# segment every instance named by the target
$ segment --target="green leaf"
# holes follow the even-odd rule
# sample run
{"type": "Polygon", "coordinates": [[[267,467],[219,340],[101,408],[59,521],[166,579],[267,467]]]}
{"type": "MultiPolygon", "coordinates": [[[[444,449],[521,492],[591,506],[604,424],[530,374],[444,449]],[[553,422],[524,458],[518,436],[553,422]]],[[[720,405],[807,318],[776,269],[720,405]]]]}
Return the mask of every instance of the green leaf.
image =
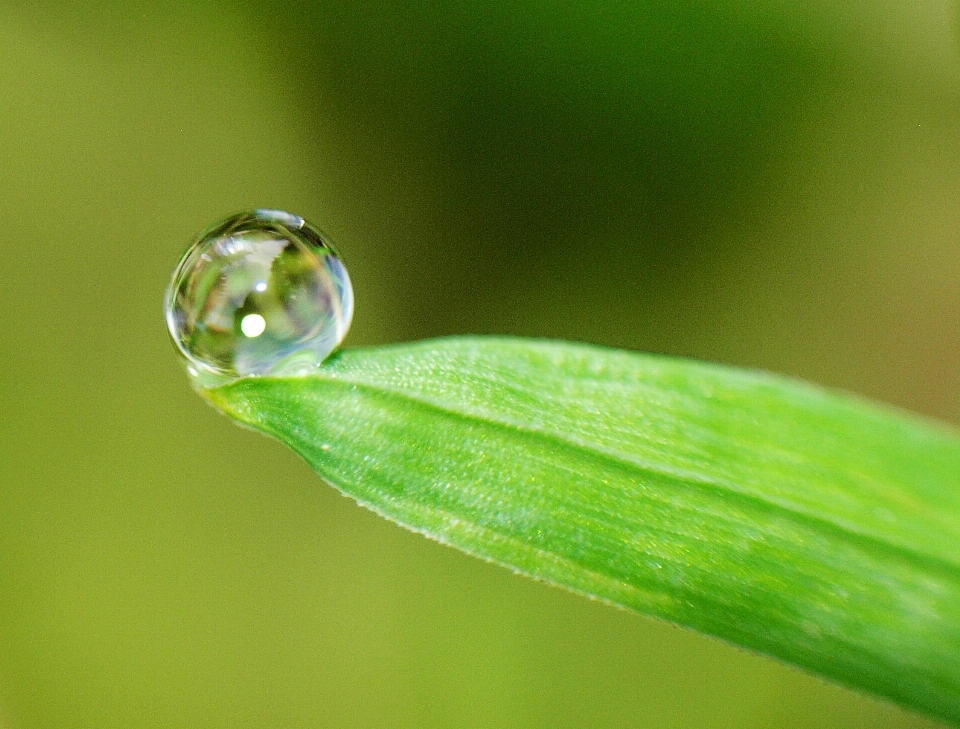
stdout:
{"type": "Polygon", "coordinates": [[[775,375],[685,360],[554,341],[466,337],[339,353],[308,378],[247,378],[204,394],[233,418],[289,444],[325,479],[366,507],[434,539],[557,585],[707,633],[956,723],[960,717],[960,436],[945,425],[775,375]]]}

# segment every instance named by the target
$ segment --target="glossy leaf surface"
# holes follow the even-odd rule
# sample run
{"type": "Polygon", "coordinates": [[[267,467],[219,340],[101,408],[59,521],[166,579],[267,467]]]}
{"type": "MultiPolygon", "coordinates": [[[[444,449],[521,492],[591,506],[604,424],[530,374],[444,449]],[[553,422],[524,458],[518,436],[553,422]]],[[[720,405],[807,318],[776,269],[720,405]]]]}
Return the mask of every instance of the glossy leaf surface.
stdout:
{"type": "Polygon", "coordinates": [[[306,378],[250,378],[204,393],[230,416],[291,446],[326,480],[374,511],[434,539],[543,580],[713,635],[953,722],[960,722],[960,440],[952,428],[784,377],[691,361],[560,342],[486,337],[465,337],[342,352],[306,378]]]}

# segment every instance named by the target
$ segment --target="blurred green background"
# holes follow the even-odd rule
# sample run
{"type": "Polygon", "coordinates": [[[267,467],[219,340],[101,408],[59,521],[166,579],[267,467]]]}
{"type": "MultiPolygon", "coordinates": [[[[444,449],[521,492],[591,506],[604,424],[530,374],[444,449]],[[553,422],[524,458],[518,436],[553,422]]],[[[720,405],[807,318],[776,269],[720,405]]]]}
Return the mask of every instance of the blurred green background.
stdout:
{"type": "Polygon", "coordinates": [[[731,647],[523,579],[403,531],[344,500],[282,446],[232,425],[193,394],[167,340],[160,305],[170,271],[189,239],[217,218],[251,207],[284,208],[303,215],[329,232],[351,269],[357,300],[351,347],[454,333],[504,333],[576,339],[772,369],[862,393],[957,423],[960,415],[960,13],[952,0],[769,0],[552,0],[167,3],[0,0],[0,241],[3,265],[0,387],[0,727],[933,727],[930,722],[731,647]]]}

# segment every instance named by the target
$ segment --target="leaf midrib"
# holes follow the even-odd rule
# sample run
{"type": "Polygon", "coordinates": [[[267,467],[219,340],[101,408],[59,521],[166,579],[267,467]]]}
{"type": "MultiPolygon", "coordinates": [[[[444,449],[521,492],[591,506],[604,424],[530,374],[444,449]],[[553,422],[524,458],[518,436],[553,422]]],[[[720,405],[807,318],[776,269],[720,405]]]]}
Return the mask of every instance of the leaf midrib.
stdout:
{"type": "MultiPolygon", "coordinates": [[[[953,581],[960,582],[960,564],[930,554],[900,540],[890,541],[871,533],[858,530],[849,524],[805,511],[794,504],[747,493],[731,484],[660,466],[655,466],[639,461],[628,454],[582,442],[546,428],[539,428],[508,418],[498,418],[470,409],[462,410],[423,395],[384,385],[376,385],[336,373],[327,374],[321,369],[313,377],[335,387],[365,391],[381,397],[389,396],[401,401],[434,411],[446,417],[487,425],[506,433],[520,436],[538,443],[551,443],[579,455],[640,476],[647,475],[674,480],[680,485],[705,492],[733,504],[740,504],[773,514],[788,514],[794,519],[821,533],[836,535],[873,553],[881,552],[914,564],[927,571],[941,574],[953,581]]],[[[265,378],[259,382],[267,382],[272,378],[265,378]]],[[[561,557],[549,551],[554,558],[561,557]]]]}

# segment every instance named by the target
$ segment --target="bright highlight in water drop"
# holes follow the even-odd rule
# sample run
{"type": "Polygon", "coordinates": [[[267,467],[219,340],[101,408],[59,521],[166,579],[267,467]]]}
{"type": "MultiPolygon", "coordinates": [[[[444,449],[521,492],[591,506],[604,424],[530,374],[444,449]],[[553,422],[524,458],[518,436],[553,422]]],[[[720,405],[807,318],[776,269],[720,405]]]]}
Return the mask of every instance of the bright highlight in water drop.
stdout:
{"type": "Polygon", "coordinates": [[[253,338],[260,336],[265,331],[266,327],[265,319],[258,314],[248,314],[241,320],[241,330],[246,337],[253,338]]]}
{"type": "Polygon", "coordinates": [[[261,210],[234,215],[202,233],[184,254],[174,272],[165,300],[166,321],[173,341],[196,387],[215,387],[246,376],[304,374],[314,369],[343,341],[352,318],[353,296],[348,274],[331,245],[321,232],[300,218],[281,211],[261,210]]]}

